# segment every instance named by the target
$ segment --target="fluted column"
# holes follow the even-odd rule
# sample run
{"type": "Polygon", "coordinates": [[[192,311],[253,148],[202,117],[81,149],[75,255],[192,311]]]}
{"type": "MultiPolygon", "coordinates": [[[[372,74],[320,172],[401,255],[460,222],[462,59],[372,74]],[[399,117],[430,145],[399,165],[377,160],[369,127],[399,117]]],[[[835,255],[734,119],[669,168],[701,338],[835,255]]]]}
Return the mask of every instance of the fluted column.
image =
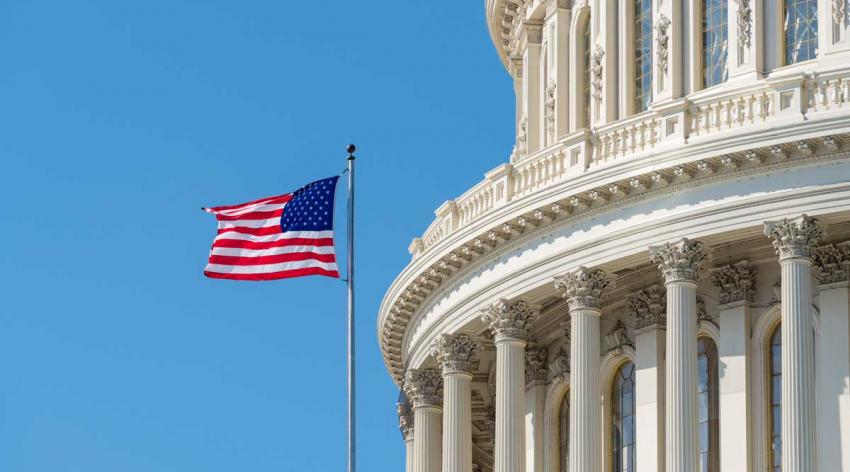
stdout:
{"type": "Polygon", "coordinates": [[[569,471],[601,472],[601,465],[600,350],[600,320],[603,291],[614,283],[603,271],[581,267],[574,272],[556,278],[555,285],[557,289],[562,290],[567,301],[571,319],[570,368],[570,444],[569,471]]]}
{"type": "Polygon", "coordinates": [[[404,386],[408,398],[412,405],[414,417],[413,472],[440,472],[441,464],[441,450],[442,406],[443,382],[439,371],[435,369],[409,369],[407,373],[404,386]]]}
{"type": "Polygon", "coordinates": [[[667,364],[665,371],[665,432],[666,436],[665,463],[667,472],[698,472],[697,351],[697,333],[698,321],[696,303],[696,284],[708,259],[707,249],[699,242],[683,239],[677,242],[649,248],[652,261],[657,264],[665,280],[667,305],[667,325],[666,342],[667,364]]]}
{"type": "Polygon", "coordinates": [[[405,472],[413,472],[414,454],[413,448],[414,440],[414,419],[412,409],[403,390],[400,393],[399,400],[397,404],[397,412],[399,419],[399,425],[405,445],[405,472]]]}
{"type": "Polygon", "coordinates": [[[812,297],[812,249],[824,236],[823,230],[815,219],[804,216],[797,218],[765,223],[765,234],[771,237],[781,265],[781,324],[782,346],[782,375],[781,392],[783,405],[781,421],[782,439],[782,472],[814,472],[816,463],[815,424],[814,352],[813,347],[812,297]]]}
{"type": "Polygon", "coordinates": [[[493,335],[496,348],[496,416],[494,462],[494,472],[525,472],[525,446],[523,413],[525,402],[525,350],[529,325],[536,320],[539,314],[539,307],[532,306],[523,301],[512,301],[503,299],[495,303],[482,315],[482,319],[488,324],[493,335]]]}
{"type": "Polygon", "coordinates": [[[443,409],[443,447],[442,472],[472,472],[471,387],[473,365],[478,361],[478,354],[481,350],[480,343],[473,341],[469,336],[444,334],[436,342],[433,349],[433,354],[442,367],[442,373],[444,386],[443,409]]]}

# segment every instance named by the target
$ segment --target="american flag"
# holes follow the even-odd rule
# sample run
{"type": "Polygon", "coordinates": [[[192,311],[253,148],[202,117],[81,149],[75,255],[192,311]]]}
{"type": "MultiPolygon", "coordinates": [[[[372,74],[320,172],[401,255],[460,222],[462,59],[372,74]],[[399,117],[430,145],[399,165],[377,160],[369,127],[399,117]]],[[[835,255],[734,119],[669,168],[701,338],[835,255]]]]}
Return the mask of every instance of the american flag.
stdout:
{"type": "Polygon", "coordinates": [[[208,212],[215,215],[218,222],[218,233],[213,243],[204,273],[207,277],[240,280],[270,280],[310,275],[339,276],[334,249],[333,224],[334,197],[338,176],[313,182],[292,193],[265,198],[238,205],[203,208],[208,212]]]}

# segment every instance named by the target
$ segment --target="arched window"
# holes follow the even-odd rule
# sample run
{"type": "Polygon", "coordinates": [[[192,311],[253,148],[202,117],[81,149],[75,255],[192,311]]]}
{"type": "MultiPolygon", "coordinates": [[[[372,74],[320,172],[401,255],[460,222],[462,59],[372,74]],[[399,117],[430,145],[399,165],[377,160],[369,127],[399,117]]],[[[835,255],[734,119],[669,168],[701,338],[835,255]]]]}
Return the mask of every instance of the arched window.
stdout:
{"type": "Polygon", "coordinates": [[[774,329],[774,331],[770,338],[768,361],[770,377],[769,382],[769,400],[770,404],[769,425],[769,457],[768,466],[770,471],[777,472],[781,471],[781,412],[782,408],[781,390],[782,368],[781,358],[782,356],[782,349],[781,326],[777,325],[774,329]]]}
{"type": "Polygon", "coordinates": [[[559,448],[560,472],[569,472],[569,411],[570,405],[569,392],[567,392],[562,400],[559,411],[559,448]]]}
{"type": "Polygon", "coordinates": [[[583,84],[584,110],[584,127],[589,128],[591,124],[591,42],[591,19],[589,14],[586,20],[582,36],[582,41],[584,76],[583,84]]]}
{"type": "Polygon", "coordinates": [[[634,0],[634,33],[635,43],[634,47],[635,71],[635,97],[634,108],[636,113],[647,110],[652,96],[652,0],[634,0]]]}
{"type": "Polygon", "coordinates": [[[719,405],[718,362],[717,347],[713,340],[707,337],[699,337],[698,342],[698,403],[700,472],[719,472],[719,405]]]}
{"type": "Polygon", "coordinates": [[[788,65],[816,58],[818,37],[817,0],[784,0],[784,34],[785,64],[788,65]]]}
{"type": "Polygon", "coordinates": [[[703,87],[710,87],[726,81],[728,77],[727,59],[728,53],[727,0],[702,0],[702,38],[703,60],[703,87]]]}
{"type": "Polygon", "coordinates": [[[635,466],[635,370],[633,362],[626,362],[618,370],[613,382],[612,393],[612,457],[612,471],[617,472],[635,472],[635,466]]]}

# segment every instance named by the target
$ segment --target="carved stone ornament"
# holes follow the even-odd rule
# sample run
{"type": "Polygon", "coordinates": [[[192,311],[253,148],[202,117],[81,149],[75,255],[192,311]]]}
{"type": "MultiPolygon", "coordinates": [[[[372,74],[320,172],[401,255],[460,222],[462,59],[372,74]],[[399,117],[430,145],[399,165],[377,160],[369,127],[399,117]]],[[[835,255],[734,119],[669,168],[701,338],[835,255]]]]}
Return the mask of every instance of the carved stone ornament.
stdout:
{"type": "Polygon", "coordinates": [[[550,141],[554,140],[555,126],[555,121],[556,93],[557,85],[555,81],[550,78],[547,83],[545,93],[545,110],[544,114],[545,118],[545,127],[548,139],[550,141]]]}
{"type": "Polygon", "coordinates": [[[669,28],[671,24],[671,21],[664,13],[660,14],[655,26],[656,32],[656,51],[658,67],[662,74],[666,75],[668,71],[669,41],[669,28]]]}
{"type": "Polygon", "coordinates": [[[752,22],[751,24],[752,15],[751,0],[737,0],[737,37],[739,46],[746,48],[751,47],[751,42],[752,22]]]}
{"type": "Polygon", "coordinates": [[[569,310],[590,309],[597,310],[601,309],[603,291],[608,287],[613,288],[614,284],[613,279],[607,276],[603,270],[592,270],[582,266],[575,271],[555,278],[555,289],[563,291],[563,297],[567,300],[569,310]]]}
{"type": "Polygon", "coordinates": [[[827,245],[814,248],[812,255],[814,263],[814,274],[822,284],[830,284],[842,282],[847,282],[850,278],[850,242],[846,242],[835,245],[827,245]]]}
{"type": "Polygon", "coordinates": [[[755,267],[751,267],[747,261],[742,261],[732,265],[727,265],[720,268],[712,275],[712,282],[719,292],[719,304],[726,304],[743,301],[752,302],[755,294],[755,277],[756,271],[755,267]]]}
{"type": "Polygon", "coordinates": [[[482,315],[482,320],[487,323],[497,342],[501,340],[508,339],[526,340],[529,326],[539,318],[539,307],[534,306],[522,300],[514,301],[503,299],[492,304],[482,315]]]}
{"type": "Polygon", "coordinates": [[[443,389],[443,383],[440,371],[436,369],[408,369],[404,383],[405,394],[412,405],[414,409],[421,407],[439,407],[442,405],[443,389]]]}
{"type": "Polygon", "coordinates": [[[483,347],[480,343],[473,340],[468,336],[463,334],[442,334],[435,342],[432,349],[432,354],[437,360],[442,367],[443,374],[458,373],[464,373],[471,374],[475,364],[479,360],[478,356],[483,347]]]}
{"type": "Polygon", "coordinates": [[[520,120],[517,136],[516,152],[521,156],[525,156],[527,147],[528,127],[528,119],[524,114],[520,120]]]}
{"type": "Polygon", "coordinates": [[[634,319],[635,329],[642,329],[653,326],[666,326],[666,289],[658,285],[653,285],[635,293],[627,299],[627,304],[630,311],[630,316],[634,319]]]}
{"type": "Polygon", "coordinates": [[[527,37],[527,43],[539,44],[542,42],[543,30],[543,23],[540,21],[525,20],[523,24],[527,37]]]}
{"type": "Polygon", "coordinates": [[[591,76],[592,94],[595,102],[598,103],[602,100],[603,61],[605,53],[603,48],[597,44],[593,51],[591,59],[591,76]]]}
{"type": "Polygon", "coordinates": [[[414,417],[412,409],[403,391],[402,390],[397,406],[397,412],[399,420],[399,425],[404,441],[409,441],[413,439],[414,431],[414,417]]]}
{"type": "Polygon", "coordinates": [[[634,346],[628,336],[626,328],[621,319],[617,321],[610,331],[605,336],[605,342],[609,352],[613,350],[621,350],[625,346],[634,346]]]}
{"type": "Polygon", "coordinates": [[[669,243],[659,246],[650,247],[651,261],[657,264],[661,271],[666,283],[685,281],[696,282],[701,276],[710,258],[708,250],[702,243],[684,238],[676,243],[669,243]]]}
{"type": "Polygon", "coordinates": [[[847,0],[832,0],[832,13],[833,21],[835,26],[840,27],[844,26],[847,20],[847,5],[846,7],[847,0]]]}
{"type": "Polygon", "coordinates": [[[545,383],[548,375],[547,366],[548,352],[547,347],[537,346],[526,349],[525,358],[525,380],[527,386],[545,383]]]}
{"type": "Polygon", "coordinates": [[[764,234],[772,238],[772,243],[780,260],[792,258],[812,258],[812,249],[824,238],[825,232],[817,220],[804,214],[800,217],[791,219],[786,218],[779,221],[765,222],[764,234]]]}
{"type": "Polygon", "coordinates": [[[568,348],[561,348],[556,356],[550,365],[550,369],[553,377],[553,381],[559,382],[562,381],[568,381],[570,372],[570,354],[568,348]]]}
{"type": "Polygon", "coordinates": [[[697,296],[696,298],[697,318],[697,322],[705,321],[707,322],[714,323],[713,319],[709,314],[707,310],[705,301],[702,296],[697,296]]]}

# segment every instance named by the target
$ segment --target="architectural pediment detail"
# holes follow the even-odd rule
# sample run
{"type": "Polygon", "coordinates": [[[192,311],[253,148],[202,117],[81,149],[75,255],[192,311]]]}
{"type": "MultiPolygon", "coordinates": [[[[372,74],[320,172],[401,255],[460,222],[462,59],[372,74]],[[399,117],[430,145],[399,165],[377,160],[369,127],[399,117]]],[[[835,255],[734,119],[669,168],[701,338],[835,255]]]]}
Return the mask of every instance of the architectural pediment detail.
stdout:
{"type": "Polygon", "coordinates": [[[720,267],[712,276],[712,282],[719,293],[719,304],[726,304],[743,301],[752,302],[756,293],[755,286],[755,280],[756,268],[749,265],[748,261],[742,261],[735,264],[720,267]]]}
{"type": "Polygon", "coordinates": [[[779,221],[765,222],[764,233],[772,239],[772,243],[776,252],[779,256],[780,260],[790,258],[811,258],[813,248],[825,237],[825,231],[816,219],[805,215],[793,219],[785,218],[779,221]]]}

